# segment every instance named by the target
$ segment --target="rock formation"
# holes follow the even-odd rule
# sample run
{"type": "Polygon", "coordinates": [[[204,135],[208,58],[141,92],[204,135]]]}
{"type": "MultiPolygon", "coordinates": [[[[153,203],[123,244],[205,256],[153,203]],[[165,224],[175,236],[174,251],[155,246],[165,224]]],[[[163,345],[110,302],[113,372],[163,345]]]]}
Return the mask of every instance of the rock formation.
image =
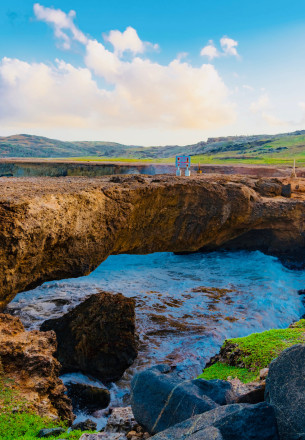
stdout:
{"type": "Polygon", "coordinates": [[[24,398],[39,415],[62,419],[72,422],[74,418],[71,403],[69,399],[65,394],[66,389],[61,381],[58,377],[60,368],[60,363],[52,356],[56,349],[56,340],[54,332],[25,331],[19,318],[4,314],[0,314],[0,360],[2,365],[4,377],[8,378],[12,380],[10,386],[16,389],[21,398],[24,398]]]}
{"type": "Polygon", "coordinates": [[[211,175],[202,175],[189,178],[179,178],[171,176],[116,176],[92,179],[76,178],[0,178],[0,308],[5,306],[18,292],[34,288],[45,281],[87,275],[111,254],[130,253],[135,254],[170,251],[175,252],[196,251],[200,249],[214,249],[224,246],[251,249],[260,247],[268,253],[302,252],[305,246],[305,204],[303,192],[304,182],[300,179],[298,194],[292,192],[291,199],[280,194],[290,195],[283,179],[272,179],[268,182],[242,176],[211,175]]]}
{"type": "Polygon", "coordinates": [[[281,440],[297,440],[305,438],[305,345],[301,344],[297,344],[283,351],[270,365],[269,372],[266,383],[266,389],[265,398],[274,408],[281,440]]]}
{"type": "Polygon", "coordinates": [[[60,318],[51,319],[44,322],[41,327],[42,331],[55,330],[58,346],[55,354],[62,366],[63,372],[80,371],[86,374],[90,374],[104,381],[116,381],[122,376],[124,372],[133,362],[137,355],[137,342],[135,332],[135,301],[120,294],[113,294],[106,292],[101,292],[93,295],[69,312],[60,318]]]}

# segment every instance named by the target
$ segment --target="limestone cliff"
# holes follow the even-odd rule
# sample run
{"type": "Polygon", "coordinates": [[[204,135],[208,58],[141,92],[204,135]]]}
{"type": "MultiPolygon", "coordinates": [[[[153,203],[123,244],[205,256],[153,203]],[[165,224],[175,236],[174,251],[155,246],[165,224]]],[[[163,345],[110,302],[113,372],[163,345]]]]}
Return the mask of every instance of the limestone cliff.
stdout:
{"type": "MultiPolygon", "coordinates": [[[[259,180],[238,176],[207,175],[188,178],[178,178],[171,176],[116,176],[91,179],[85,178],[0,178],[0,308],[6,305],[18,292],[32,288],[48,280],[75,277],[88,274],[111,254],[128,253],[138,254],[165,251],[181,252],[198,250],[202,248],[215,249],[227,243],[232,246],[238,237],[246,237],[245,246],[250,248],[260,241],[266,251],[274,253],[305,249],[305,202],[302,195],[293,193],[291,198],[284,197],[280,194],[290,195],[280,179],[259,180]],[[252,237],[253,231],[258,233],[252,237]]],[[[300,179],[301,187],[305,183],[300,179]]]]}

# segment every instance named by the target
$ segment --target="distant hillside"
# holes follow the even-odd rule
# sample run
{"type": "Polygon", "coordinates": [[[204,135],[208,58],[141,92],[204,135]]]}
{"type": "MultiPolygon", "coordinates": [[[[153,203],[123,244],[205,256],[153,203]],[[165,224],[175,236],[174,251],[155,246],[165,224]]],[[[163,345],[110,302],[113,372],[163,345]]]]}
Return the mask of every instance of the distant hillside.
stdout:
{"type": "Polygon", "coordinates": [[[178,154],[189,154],[195,156],[203,157],[203,160],[207,159],[224,162],[229,161],[255,161],[265,158],[266,160],[297,157],[305,160],[305,130],[275,135],[259,135],[213,138],[195,144],[183,146],[167,146],[149,147],[131,146],[110,142],[68,142],[50,139],[43,137],[24,134],[6,137],[0,137],[0,158],[17,157],[32,158],[51,158],[90,157],[142,159],[164,159],[173,157],[178,154]]]}

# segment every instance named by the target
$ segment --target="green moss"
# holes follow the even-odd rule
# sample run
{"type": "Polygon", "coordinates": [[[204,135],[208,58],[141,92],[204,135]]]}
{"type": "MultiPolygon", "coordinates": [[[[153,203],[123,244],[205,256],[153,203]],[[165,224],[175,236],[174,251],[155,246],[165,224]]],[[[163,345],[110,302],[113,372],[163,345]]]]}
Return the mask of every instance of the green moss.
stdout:
{"type": "Polygon", "coordinates": [[[230,339],[226,340],[222,347],[222,351],[230,354],[230,364],[225,362],[225,354],[223,360],[203,370],[203,373],[198,377],[208,379],[225,379],[229,376],[239,378],[241,381],[246,383],[257,378],[261,369],[269,366],[270,362],[278,356],[285,349],[296,344],[305,343],[305,318],[293,324],[290,328],[284,329],[275,329],[259,333],[252,334],[246,337],[230,339]]]}
{"type": "MultiPolygon", "coordinates": [[[[39,431],[44,428],[67,427],[63,422],[55,422],[47,418],[41,417],[34,412],[26,401],[20,398],[18,392],[11,387],[12,382],[6,378],[4,378],[0,370],[0,439],[3,440],[35,440],[39,431]]],[[[58,436],[48,437],[52,440],[59,439],[79,440],[83,432],[79,431],[74,431],[69,433],[64,433],[58,436]]]]}
{"type": "Polygon", "coordinates": [[[241,380],[241,381],[245,383],[253,381],[257,378],[257,375],[245,368],[240,368],[228,365],[228,364],[218,362],[205,369],[202,374],[197,377],[202,378],[208,380],[216,379],[227,380],[228,377],[237,378],[241,380]]]}

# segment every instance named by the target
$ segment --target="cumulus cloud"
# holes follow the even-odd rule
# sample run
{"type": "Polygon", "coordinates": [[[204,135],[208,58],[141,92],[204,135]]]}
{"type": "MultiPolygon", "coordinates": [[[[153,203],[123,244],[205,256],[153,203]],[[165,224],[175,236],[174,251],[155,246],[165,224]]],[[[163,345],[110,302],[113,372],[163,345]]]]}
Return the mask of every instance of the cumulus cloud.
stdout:
{"type": "Polygon", "coordinates": [[[220,40],[220,44],[222,48],[225,55],[235,56],[237,57],[239,56],[236,47],[238,46],[238,42],[230,38],[226,37],[222,37],[220,40]]]}
{"type": "Polygon", "coordinates": [[[220,56],[220,54],[216,47],[215,46],[213,41],[211,40],[210,40],[208,45],[207,45],[201,49],[200,55],[202,56],[206,56],[211,60],[220,56]]]}
{"type": "Polygon", "coordinates": [[[218,127],[233,122],[235,115],[234,105],[230,101],[230,93],[214,66],[206,63],[197,68],[177,57],[167,64],[163,65],[140,56],[145,51],[145,43],[141,42],[135,30],[131,28],[122,33],[115,31],[109,33],[107,38],[114,50],[109,50],[101,42],[86,37],[73,23],[75,12],[66,14],[62,11],[43,7],[36,3],[34,9],[37,18],[50,24],[55,29],[55,35],[63,41],[66,48],[71,47],[72,39],[83,44],[85,49],[85,67],[76,67],[58,59],[54,64],[30,63],[16,59],[4,58],[0,63],[0,91],[1,95],[0,108],[1,119],[8,124],[28,127],[50,127],[54,126],[98,128],[107,127],[132,127],[154,129],[186,130],[197,129],[202,130],[218,127]],[[127,50],[131,55],[131,59],[124,60],[121,56],[127,50]]]}
{"type": "Polygon", "coordinates": [[[214,44],[213,40],[210,40],[206,46],[201,49],[200,55],[203,56],[207,56],[210,60],[223,56],[234,56],[239,57],[239,55],[236,48],[238,46],[238,42],[230,38],[224,36],[220,40],[221,51],[218,50],[214,44]]]}
{"type": "Polygon", "coordinates": [[[149,42],[143,42],[139,37],[136,30],[132,27],[128,27],[123,33],[118,30],[112,30],[108,35],[104,33],[104,40],[110,42],[114,49],[114,52],[120,56],[125,52],[128,51],[132,52],[134,54],[141,54],[145,52],[149,48],[156,50],[160,47],[156,44],[153,44],[149,42]]]}
{"type": "Polygon", "coordinates": [[[87,43],[87,38],[75,25],[73,21],[76,15],[75,11],[71,10],[68,14],[59,9],[48,8],[36,3],[34,6],[34,13],[37,19],[45,22],[49,24],[53,27],[55,36],[61,40],[62,40],[64,50],[65,49],[70,49],[71,45],[71,38],[83,44],[87,43]]]}

